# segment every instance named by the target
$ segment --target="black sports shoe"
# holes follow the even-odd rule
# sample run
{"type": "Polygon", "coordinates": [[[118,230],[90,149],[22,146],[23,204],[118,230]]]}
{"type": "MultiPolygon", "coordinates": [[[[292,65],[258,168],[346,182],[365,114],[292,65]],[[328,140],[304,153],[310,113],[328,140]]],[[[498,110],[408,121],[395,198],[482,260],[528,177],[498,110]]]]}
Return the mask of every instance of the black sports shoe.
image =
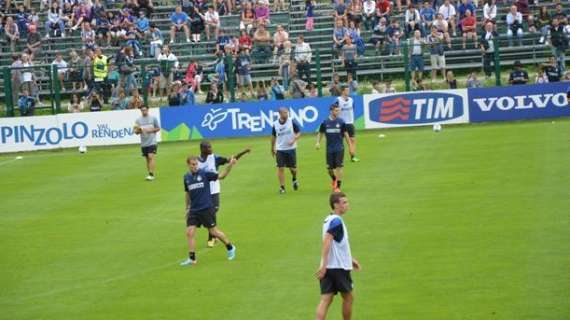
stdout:
{"type": "Polygon", "coordinates": [[[298,190],[299,186],[299,184],[297,180],[296,179],[293,183],[293,188],[296,192],[298,190]]]}

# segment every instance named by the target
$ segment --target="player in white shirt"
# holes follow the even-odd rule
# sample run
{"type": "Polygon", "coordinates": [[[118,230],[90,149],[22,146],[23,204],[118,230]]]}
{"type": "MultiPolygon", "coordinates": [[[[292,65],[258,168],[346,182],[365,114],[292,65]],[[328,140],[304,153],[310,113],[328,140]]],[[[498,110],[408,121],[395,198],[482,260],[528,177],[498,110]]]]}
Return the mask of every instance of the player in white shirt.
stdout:
{"type": "Polygon", "coordinates": [[[332,302],[334,296],[340,291],[343,301],[342,312],[344,320],[351,319],[353,298],[353,285],[350,273],[353,269],[359,271],[361,267],[358,261],[352,257],[350,248],[348,232],[342,217],[349,209],[348,199],[343,192],[330,194],[329,203],[333,212],[325,219],[322,230],[323,245],[322,248],[320,265],[316,273],[316,277],[320,280],[321,298],[317,308],[316,317],[317,320],[325,319],[328,309],[332,302]]]}
{"type": "Polygon", "coordinates": [[[348,86],[342,86],[341,96],[337,97],[336,104],[339,106],[340,110],[339,118],[345,122],[348,135],[352,145],[352,149],[350,151],[351,161],[356,162],[360,161],[358,157],[356,157],[356,142],[355,138],[354,115],[354,101],[349,95],[350,90],[348,86]]]}
{"type": "MultiPolygon", "coordinates": [[[[200,155],[198,159],[198,168],[211,172],[218,173],[218,168],[223,165],[228,164],[233,157],[233,155],[227,158],[214,154],[210,141],[203,140],[200,144],[200,155]]],[[[210,182],[210,193],[212,198],[214,221],[217,224],[217,215],[220,205],[220,179],[210,182]]],[[[209,233],[207,246],[212,248],[215,244],[215,238],[209,233]]],[[[236,155],[235,159],[238,160],[244,155],[250,151],[250,149],[246,149],[236,155]]]]}
{"type": "Polygon", "coordinates": [[[271,140],[271,154],[276,158],[277,166],[277,173],[280,185],[279,193],[283,194],[286,192],[285,187],[285,168],[289,168],[292,176],[292,184],[294,190],[298,190],[296,155],[297,142],[301,136],[300,129],[297,123],[292,120],[289,116],[289,112],[287,108],[281,107],[279,111],[280,118],[273,124],[271,140]]]}

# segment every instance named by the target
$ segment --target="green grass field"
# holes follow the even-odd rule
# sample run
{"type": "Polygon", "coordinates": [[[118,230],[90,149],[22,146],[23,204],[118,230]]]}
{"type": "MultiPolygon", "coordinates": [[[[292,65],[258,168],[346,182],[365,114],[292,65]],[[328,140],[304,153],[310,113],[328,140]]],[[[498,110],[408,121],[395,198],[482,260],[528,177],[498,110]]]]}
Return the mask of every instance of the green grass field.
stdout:
{"type": "MultiPolygon", "coordinates": [[[[314,274],[318,265],[322,221],[328,213],[329,179],[324,168],[324,150],[315,151],[313,135],[304,135],[298,151],[301,191],[279,195],[268,138],[213,140],[214,152],[226,156],[251,144],[253,153],[245,157],[222,183],[220,226],[238,247],[238,258],[227,262],[223,246],[207,249],[204,229],[199,231],[198,265],[186,269],[177,265],[186,255],[182,174],[186,173],[185,156],[198,150],[198,142],[161,144],[158,157],[158,180],[144,182],[145,168],[137,146],[91,148],[84,156],[73,150],[27,153],[17,162],[14,154],[0,156],[0,184],[2,211],[0,218],[0,319],[313,319],[320,292],[314,274]]],[[[364,270],[353,274],[355,285],[354,319],[474,319],[570,319],[570,178],[568,167],[570,156],[570,119],[551,121],[447,127],[439,134],[428,128],[384,130],[386,138],[378,139],[379,131],[358,133],[360,164],[347,163],[343,189],[349,196],[352,210],[346,215],[353,255],[361,261],[364,270]]],[[[328,318],[340,320],[339,302],[335,301],[328,318]]]]}

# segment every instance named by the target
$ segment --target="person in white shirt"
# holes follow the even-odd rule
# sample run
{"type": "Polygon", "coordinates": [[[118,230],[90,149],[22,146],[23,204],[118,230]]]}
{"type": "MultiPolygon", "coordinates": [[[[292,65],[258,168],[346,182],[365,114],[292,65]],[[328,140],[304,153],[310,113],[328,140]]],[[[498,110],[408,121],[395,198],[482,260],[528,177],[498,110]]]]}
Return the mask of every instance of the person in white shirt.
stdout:
{"type": "Polygon", "coordinates": [[[454,6],[450,3],[450,0],[445,0],[444,4],[439,8],[438,12],[442,15],[444,20],[445,20],[449,23],[449,27],[451,28],[453,36],[456,36],[456,10],[454,6]]]}
{"type": "Polygon", "coordinates": [[[63,39],[65,36],[65,22],[62,17],[63,17],[62,10],[60,9],[57,1],[54,1],[51,6],[48,12],[47,19],[45,23],[45,29],[46,35],[45,37],[47,40],[50,36],[50,31],[54,26],[58,26],[58,27],[63,39]]]}
{"type": "Polygon", "coordinates": [[[205,15],[205,28],[206,32],[207,40],[210,40],[211,29],[215,30],[214,31],[215,37],[217,39],[219,34],[219,30],[221,25],[219,16],[218,12],[215,11],[213,6],[209,6],[207,11],[205,15]]]}
{"type": "Polygon", "coordinates": [[[483,8],[483,23],[485,24],[488,22],[496,23],[497,12],[496,1],[497,0],[487,0],[483,8]]]}
{"type": "Polygon", "coordinates": [[[316,276],[320,281],[321,298],[317,308],[316,315],[316,320],[324,320],[335,295],[339,291],[343,299],[342,312],[344,319],[351,319],[353,299],[353,286],[352,279],[350,274],[353,269],[357,271],[361,269],[360,263],[352,257],[351,252],[347,228],[343,220],[343,217],[349,209],[349,204],[347,196],[341,192],[330,194],[329,203],[332,211],[325,219],[322,230],[322,245],[320,265],[316,272],[316,276]]]}
{"type": "Polygon", "coordinates": [[[340,110],[339,118],[345,122],[346,128],[352,147],[349,152],[351,157],[351,162],[358,162],[360,161],[358,157],[356,157],[356,144],[354,120],[354,100],[349,96],[350,92],[350,89],[348,85],[342,87],[341,94],[337,99],[335,103],[339,106],[340,110]]]}
{"type": "Polygon", "coordinates": [[[506,15],[507,31],[507,35],[509,46],[509,48],[512,44],[513,33],[517,35],[519,41],[519,45],[522,45],[523,30],[522,28],[523,18],[522,13],[518,12],[517,8],[514,4],[510,9],[510,12],[506,15]]]}
{"type": "Polygon", "coordinates": [[[294,191],[298,190],[299,185],[297,179],[297,171],[296,156],[297,142],[301,135],[300,128],[298,124],[289,117],[289,110],[285,107],[281,107],[279,110],[279,119],[273,123],[271,142],[271,155],[276,158],[278,179],[280,184],[279,194],[283,194],[286,192],[285,187],[285,168],[289,168],[292,176],[292,184],[294,191]]]}
{"type": "Polygon", "coordinates": [[[363,4],[363,13],[362,17],[364,25],[367,31],[368,30],[372,30],[374,27],[376,23],[376,2],[373,0],[366,0],[363,4]]]}
{"type": "Polygon", "coordinates": [[[161,53],[157,59],[160,63],[160,76],[158,85],[161,93],[162,92],[169,88],[173,80],[174,75],[174,71],[179,68],[179,63],[178,59],[170,50],[169,46],[164,46],[161,53]],[[161,63],[164,61],[166,63],[161,63]]]}
{"type": "Polygon", "coordinates": [[[405,30],[407,35],[409,36],[410,34],[416,30],[420,30],[421,20],[420,14],[419,12],[411,2],[408,6],[408,8],[405,12],[405,30]]]}
{"type": "Polygon", "coordinates": [[[312,55],[312,51],[309,43],[304,42],[304,36],[299,34],[297,41],[294,52],[294,59],[296,63],[296,67],[298,78],[310,84],[310,66],[312,55]]]}
{"type": "Polygon", "coordinates": [[[57,70],[58,78],[60,82],[60,87],[62,91],[65,91],[64,82],[64,80],[68,70],[68,65],[67,63],[64,59],[63,61],[62,54],[57,52],[55,60],[52,63],[52,65],[56,65],[57,66],[57,70]]]}

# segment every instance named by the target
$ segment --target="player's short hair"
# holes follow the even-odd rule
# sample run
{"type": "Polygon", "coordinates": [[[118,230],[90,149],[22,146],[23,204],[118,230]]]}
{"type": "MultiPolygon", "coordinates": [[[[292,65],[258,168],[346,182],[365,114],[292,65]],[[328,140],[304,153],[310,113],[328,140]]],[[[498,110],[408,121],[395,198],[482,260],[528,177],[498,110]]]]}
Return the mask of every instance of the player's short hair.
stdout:
{"type": "Polygon", "coordinates": [[[338,101],[330,105],[329,110],[331,111],[336,108],[340,108],[339,107],[338,101]]]}
{"type": "Polygon", "coordinates": [[[334,204],[339,202],[341,198],[345,198],[347,196],[342,192],[335,192],[330,195],[329,200],[330,205],[331,209],[334,209],[334,204]]]}
{"type": "Polygon", "coordinates": [[[200,144],[200,149],[207,148],[205,147],[210,147],[211,145],[211,143],[207,140],[202,140],[200,144]]]}
{"type": "Polygon", "coordinates": [[[190,155],[187,158],[186,162],[187,162],[188,165],[191,161],[194,161],[192,160],[198,161],[199,157],[198,159],[198,156],[190,155]]]}

